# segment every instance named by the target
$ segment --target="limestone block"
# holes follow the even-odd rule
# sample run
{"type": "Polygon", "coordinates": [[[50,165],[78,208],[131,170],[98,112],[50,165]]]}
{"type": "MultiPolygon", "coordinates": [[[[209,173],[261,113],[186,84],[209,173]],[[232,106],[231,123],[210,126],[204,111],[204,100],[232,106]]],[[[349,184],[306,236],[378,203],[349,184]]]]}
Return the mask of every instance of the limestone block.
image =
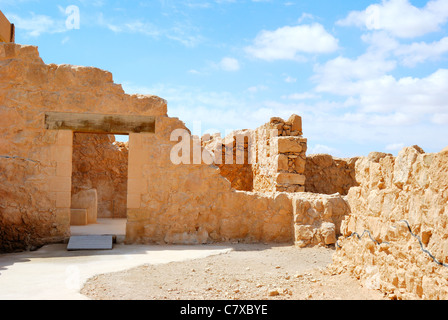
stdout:
{"type": "Polygon", "coordinates": [[[71,192],[56,192],[56,207],[59,208],[69,208],[71,205],[71,192]]]}
{"type": "Polygon", "coordinates": [[[82,191],[72,196],[72,209],[87,209],[87,218],[89,224],[95,224],[97,221],[98,210],[97,208],[98,204],[98,200],[97,193],[96,189],[92,189],[88,190],[82,191]]]}
{"type": "Polygon", "coordinates": [[[302,135],[303,130],[302,129],[302,118],[299,116],[294,114],[294,115],[291,116],[287,122],[291,124],[291,132],[297,132],[300,134],[298,135],[302,135]]]}
{"type": "Polygon", "coordinates": [[[134,194],[128,193],[127,196],[127,208],[130,209],[139,209],[141,205],[141,194],[134,194]]]}
{"type": "Polygon", "coordinates": [[[304,185],[306,180],[305,176],[300,174],[295,174],[287,173],[289,174],[283,173],[281,173],[277,175],[276,180],[278,184],[287,184],[300,185],[304,185]]]}
{"type": "Polygon", "coordinates": [[[280,154],[278,157],[278,171],[288,171],[289,166],[288,163],[288,157],[286,155],[280,154]]]}
{"type": "Polygon", "coordinates": [[[304,174],[305,173],[306,165],[306,160],[302,159],[301,157],[297,157],[294,162],[295,166],[295,171],[300,174],[304,174]]]}
{"type": "Polygon", "coordinates": [[[87,209],[71,209],[70,212],[70,225],[75,226],[83,226],[88,225],[87,209]]]}
{"type": "Polygon", "coordinates": [[[68,162],[57,162],[56,173],[57,176],[62,177],[71,177],[72,175],[72,162],[70,161],[66,161],[68,162]]]}
{"type": "Polygon", "coordinates": [[[420,153],[416,148],[412,147],[407,147],[400,151],[397,158],[396,158],[394,170],[394,176],[393,181],[396,186],[400,188],[408,182],[412,168],[412,166],[420,153]]]}
{"type": "Polygon", "coordinates": [[[279,137],[278,140],[278,153],[298,153],[302,152],[303,148],[301,144],[302,141],[303,143],[303,139],[298,137],[279,137]]]}
{"type": "Polygon", "coordinates": [[[335,244],[336,242],[336,228],[335,224],[328,222],[323,222],[320,228],[320,233],[323,239],[324,244],[327,245],[335,244]]]}

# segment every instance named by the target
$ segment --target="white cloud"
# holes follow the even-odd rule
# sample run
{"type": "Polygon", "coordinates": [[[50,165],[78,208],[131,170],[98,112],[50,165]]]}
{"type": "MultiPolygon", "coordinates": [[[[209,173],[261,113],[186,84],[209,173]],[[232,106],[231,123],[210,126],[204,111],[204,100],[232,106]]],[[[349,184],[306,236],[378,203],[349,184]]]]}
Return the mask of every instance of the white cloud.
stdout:
{"type": "Polygon", "coordinates": [[[357,84],[357,88],[360,98],[362,109],[367,112],[389,112],[396,111],[408,114],[429,114],[446,111],[448,107],[446,103],[448,99],[448,69],[440,69],[432,74],[424,78],[405,77],[397,79],[392,76],[385,76],[357,84]]]}
{"type": "Polygon", "coordinates": [[[305,20],[309,19],[310,20],[314,20],[314,16],[311,14],[307,13],[303,13],[299,19],[298,20],[299,23],[301,23],[305,20]]]}
{"type": "Polygon", "coordinates": [[[218,64],[221,69],[225,71],[237,71],[240,69],[240,65],[237,59],[226,57],[225,57],[218,64]]]}
{"type": "Polygon", "coordinates": [[[411,38],[425,35],[432,32],[439,31],[442,25],[446,23],[448,19],[448,1],[444,0],[437,0],[429,1],[424,8],[415,7],[407,0],[383,0],[381,4],[372,4],[363,11],[353,11],[344,19],[337,22],[338,25],[345,26],[353,26],[364,27],[370,30],[384,30],[389,32],[396,37],[405,38],[411,38]]]}
{"type": "Polygon", "coordinates": [[[65,32],[69,30],[65,26],[65,20],[57,20],[51,17],[43,15],[37,15],[31,12],[31,17],[27,18],[23,18],[15,14],[7,14],[8,19],[14,22],[16,28],[19,29],[25,30],[27,35],[33,37],[37,37],[43,34],[47,33],[52,34],[65,32]]]}
{"type": "Polygon", "coordinates": [[[363,41],[369,45],[368,52],[379,60],[388,57],[395,60],[405,67],[414,67],[418,64],[421,64],[430,61],[436,61],[441,59],[448,51],[448,36],[436,41],[430,43],[422,41],[405,44],[400,43],[397,39],[382,31],[376,31],[365,34],[361,37],[363,41]]]}
{"type": "Polygon", "coordinates": [[[421,42],[417,43],[413,43],[409,45],[402,45],[393,52],[400,58],[402,64],[409,67],[413,67],[419,63],[423,63],[429,60],[434,60],[438,59],[443,55],[448,52],[448,36],[437,41],[430,43],[421,42]]]}
{"type": "Polygon", "coordinates": [[[338,150],[334,148],[325,145],[319,144],[317,144],[313,146],[310,146],[308,151],[307,154],[329,154],[334,156],[335,155],[339,154],[338,150]]]}
{"type": "Polygon", "coordinates": [[[356,85],[359,80],[377,79],[379,77],[396,68],[396,62],[377,55],[378,54],[368,53],[368,52],[355,59],[351,59],[340,56],[334,59],[327,61],[324,65],[315,65],[315,74],[312,78],[317,84],[316,91],[321,92],[327,92],[342,95],[351,95],[356,94],[359,90],[356,85]]]}
{"type": "Polygon", "coordinates": [[[298,80],[297,79],[290,76],[286,76],[285,81],[287,83],[294,83],[298,80]]]}
{"type": "Polygon", "coordinates": [[[183,24],[178,22],[170,28],[161,28],[151,23],[144,20],[137,20],[125,22],[121,21],[117,23],[105,18],[103,14],[100,13],[97,20],[97,24],[110,30],[115,33],[128,33],[141,34],[150,37],[154,39],[158,39],[162,37],[179,42],[180,43],[187,47],[194,47],[204,40],[201,35],[199,35],[195,29],[187,24],[183,24]]]}
{"type": "Polygon", "coordinates": [[[435,114],[431,117],[431,121],[435,124],[444,125],[448,125],[448,112],[446,113],[437,113],[435,114]]]}
{"type": "Polygon", "coordinates": [[[315,99],[320,97],[312,93],[306,92],[304,93],[296,93],[284,96],[282,96],[283,99],[296,100],[302,100],[315,99]]]}
{"type": "Polygon", "coordinates": [[[395,143],[391,144],[388,144],[385,148],[385,150],[392,151],[398,151],[404,148],[405,146],[405,144],[403,143],[395,143]]]}
{"type": "Polygon", "coordinates": [[[256,58],[269,61],[280,60],[290,60],[305,61],[303,54],[324,53],[330,53],[338,50],[338,40],[326,31],[322,25],[315,23],[311,25],[285,26],[273,31],[268,31],[264,30],[259,33],[254,40],[252,45],[245,48],[245,51],[250,55],[256,58]]]}
{"type": "Polygon", "coordinates": [[[248,88],[247,91],[250,93],[256,93],[261,91],[265,91],[269,89],[267,86],[263,85],[259,85],[257,86],[253,86],[248,88]]]}

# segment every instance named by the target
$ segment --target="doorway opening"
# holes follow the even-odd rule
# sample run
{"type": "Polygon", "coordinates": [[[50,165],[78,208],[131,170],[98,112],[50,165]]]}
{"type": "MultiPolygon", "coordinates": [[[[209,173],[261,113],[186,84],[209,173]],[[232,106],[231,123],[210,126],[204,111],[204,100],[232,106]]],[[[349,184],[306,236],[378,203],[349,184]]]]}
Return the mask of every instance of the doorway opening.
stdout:
{"type": "Polygon", "coordinates": [[[72,181],[71,194],[72,198],[70,231],[72,236],[97,235],[114,235],[123,242],[126,234],[127,208],[127,196],[129,139],[129,135],[118,135],[94,133],[78,133],[73,134],[72,175],[72,181]]]}

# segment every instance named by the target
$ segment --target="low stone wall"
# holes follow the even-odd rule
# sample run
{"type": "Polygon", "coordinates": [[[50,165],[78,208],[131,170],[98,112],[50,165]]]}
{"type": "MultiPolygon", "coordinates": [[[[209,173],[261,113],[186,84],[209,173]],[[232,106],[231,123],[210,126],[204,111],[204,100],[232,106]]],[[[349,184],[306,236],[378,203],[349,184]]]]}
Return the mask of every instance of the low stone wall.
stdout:
{"type": "Polygon", "coordinates": [[[351,187],[358,185],[355,176],[355,164],[359,157],[349,158],[335,158],[327,154],[315,154],[313,155],[308,155],[306,159],[306,164],[304,172],[306,179],[305,188],[306,192],[329,194],[333,194],[338,193],[342,195],[347,195],[351,187]]]}
{"type": "Polygon", "coordinates": [[[299,193],[293,196],[293,202],[295,237],[294,239],[296,246],[300,247],[320,245],[332,245],[336,243],[336,239],[341,235],[341,223],[350,212],[350,209],[344,197],[337,194],[332,195],[328,195],[308,193],[299,193]]]}
{"type": "Polygon", "coordinates": [[[338,246],[331,269],[335,272],[349,272],[361,280],[366,286],[380,290],[393,299],[448,299],[448,220],[447,216],[448,190],[448,151],[428,155],[418,146],[404,148],[396,157],[384,154],[374,154],[369,157],[361,157],[356,164],[356,176],[359,186],[351,188],[348,195],[348,202],[352,212],[343,223],[341,229],[343,236],[339,239],[338,246]]]}

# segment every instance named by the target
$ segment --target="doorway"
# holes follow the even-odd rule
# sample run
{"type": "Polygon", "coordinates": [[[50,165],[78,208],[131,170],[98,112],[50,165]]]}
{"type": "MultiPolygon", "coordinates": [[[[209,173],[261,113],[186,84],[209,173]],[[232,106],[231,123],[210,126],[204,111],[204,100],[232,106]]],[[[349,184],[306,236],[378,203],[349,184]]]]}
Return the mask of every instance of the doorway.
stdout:
{"type": "Polygon", "coordinates": [[[126,232],[127,210],[127,196],[129,139],[129,135],[118,135],[95,133],[75,133],[73,135],[73,149],[72,160],[73,164],[71,194],[72,198],[70,231],[72,236],[89,235],[115,235],[119,239],[124,240],[126,232]]]}

